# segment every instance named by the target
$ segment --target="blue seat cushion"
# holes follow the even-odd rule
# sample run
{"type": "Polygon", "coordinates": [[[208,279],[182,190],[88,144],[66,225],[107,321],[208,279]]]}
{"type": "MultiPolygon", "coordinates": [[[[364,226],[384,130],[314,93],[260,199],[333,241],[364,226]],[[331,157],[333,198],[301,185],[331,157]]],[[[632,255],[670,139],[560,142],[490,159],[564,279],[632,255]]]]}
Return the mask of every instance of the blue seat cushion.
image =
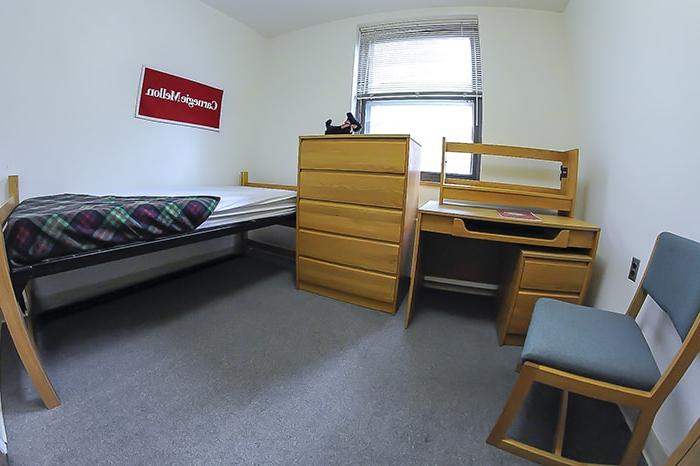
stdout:
{"type": "Polygon", "coordinates": [[[550,299],[542,298],[537,301],[522,352],[522,362],[529,361],[579,375],[636,389],[650,390],[661,376],[645,338],[633,318],[626,315],[587,307],[550,299]]]}

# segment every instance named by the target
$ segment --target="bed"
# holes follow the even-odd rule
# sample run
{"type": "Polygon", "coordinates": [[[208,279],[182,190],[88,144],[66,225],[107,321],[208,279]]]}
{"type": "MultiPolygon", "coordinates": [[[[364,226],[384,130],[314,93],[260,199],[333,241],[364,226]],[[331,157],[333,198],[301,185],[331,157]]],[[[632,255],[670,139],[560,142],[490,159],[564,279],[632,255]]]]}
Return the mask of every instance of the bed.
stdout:
{"type": "MultiPolygon", "coordinates": [[[[4,235],[0,235],[0,307],[17,352],[44,404],[49,409],[60,405],[60,401],[44,370],[22,312],[23,302],[23,291],[30,280],[44,276],[127,258],[212,239],[246,232],[273,225],[296,226],[296,186],[248,182],[248,172],[241,172],[240,186],[183,188],[99,193],[89,193],[95,195],[138,196],[213,196],[219,199],[213,211],[204,222],[191,231],[110,247],[61,256],[26,264],[12,263],[8,258],[4,235]]],[[[19,203],[19,181],[17,176],[9,176],[8,181],[10,199],[0,206],[0,224],[5,225],[7,219],[19,203]]]]}

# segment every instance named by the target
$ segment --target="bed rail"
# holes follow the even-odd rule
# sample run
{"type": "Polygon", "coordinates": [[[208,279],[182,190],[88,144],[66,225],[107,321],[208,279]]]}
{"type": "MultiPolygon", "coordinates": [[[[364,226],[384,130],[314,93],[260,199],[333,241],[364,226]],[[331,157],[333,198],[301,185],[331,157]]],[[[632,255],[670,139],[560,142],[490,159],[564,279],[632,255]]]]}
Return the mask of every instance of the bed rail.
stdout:
{"type": "Polygon", "coordinates": [[[293,185],[266,183],[249,182],[249,171],[240,171],[240,186],[258,187],[260,188],[279,189],[296,191],[298,190],[297,186],[293,185]]]}

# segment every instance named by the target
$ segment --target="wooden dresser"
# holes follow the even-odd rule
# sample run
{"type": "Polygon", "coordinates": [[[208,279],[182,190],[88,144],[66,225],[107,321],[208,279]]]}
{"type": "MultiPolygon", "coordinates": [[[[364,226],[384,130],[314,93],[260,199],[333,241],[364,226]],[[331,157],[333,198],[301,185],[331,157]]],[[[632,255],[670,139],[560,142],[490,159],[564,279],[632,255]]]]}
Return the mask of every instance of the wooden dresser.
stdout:
{"type": "Polygon", "coordinates": [[[400,278],[409,274],[418,198],[420,146],[407,135],[344,135],[340,136],[300,136],[299,154],[296,268],[297,288],[373,309],[391,313],[396,313],[400,278]]]}

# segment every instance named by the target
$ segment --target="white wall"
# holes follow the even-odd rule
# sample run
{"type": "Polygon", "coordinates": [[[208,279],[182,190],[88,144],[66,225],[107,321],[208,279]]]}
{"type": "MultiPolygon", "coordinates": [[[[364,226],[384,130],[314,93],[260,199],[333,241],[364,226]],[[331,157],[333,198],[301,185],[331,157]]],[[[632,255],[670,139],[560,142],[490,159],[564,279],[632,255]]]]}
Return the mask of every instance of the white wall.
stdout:
{"type": "MultiPolygon", "coordinates": [[[[258,104],[257,94],[264,39],[247,27],[197,0],[126,0],[108,3],[88,0],[53,1],[25,0],[1,2],[0,21],[2,111],[0,117],[0,199],[5,199],[7,174],[19,174],[22,198],[52,193],[144,187],[230,184],[237,182],[243,159],[256,147],[251,114],[258,104]],[[141,69],[144,64],[225,89],[220,133],[148,121],[134,118],[141,69]]],[[[166,262],[190,265],[218,253],[230,253],[233,246],[231,239],[135,259],[123,264],[123,273],[132,283],[135,277],[147,278],[162,272],[166,262]]],[[[46,301],[54,306],[87,294],[67,292],[76,286],[94,295],[97,281],[115,277],[113,266],[101,270],[85,269],[65,276],[45,279],[36,287],[62,299],[46,301]]],[[[102,291],[126,284],[101,282],[102,291]]]]}
{"type": "Polygon", "coordinates": [[[354,110],[352,97],[354,57],[359,25],[401,19],[440,17],[474,14],[479,15],[484,79],[484,140],[488,142],[568,149],[574,144],[574,126],[571,120],[572,91],[571,70],[563,14],[519,9],[465,7],[413,10],[352,18],[311,27],[272,38],[268,42],[265,55],[265,96],[258,115],[260,145],[257,157],[248,164],[252,177],[259,173],[278,182],[295,183],[298,135],[323,133],[325,120],[330,117],[337,121],[349,110],[354,110]]]}
{"type": "MultiPolygon", "coordinates": [[[[577,85],[577,107],[583,188],[579,192],[583,217],[602,226],[602,237],[596,265],[592,295],[595,306],[624,312],[636,285],[626,278],[632,256],[640,257],[645,266],[656,235],[664,229],[700,241],[700,217],[697,213],[697,201],[700,197],[700,158],[697,147],[698,110],[700,106],[700,59],[696,50],[700,40],[700,4],[690,0],[665,1],[603,0],[572,0],[566,13],[577,85]]],[[[671,452],[700,415],[700,361],[696,363],[659,413],[654,429],[667,452],[671,452]]],[[[643,312],[639,320],[658,361],[666,364],[681,342],[666,318],[650,308],[643,312]]]]}
{"type": "MultiPolygon", "coordinates": [[[[252,177],[283,183],[296,183],[298,135],[323,134],[325,120],[329,118],[339,121],[347,111],[354,110],[352,90],[354,77],[353,70],[359,25],[401,19],[444,17],[475,14],[479,15],[484,81],[484,119],[483,136],[485,142],[562,149],[575,147],[575,126],[572,118],[573,90],[564,14],[518,9],[464,7],[413,10],[359,17],[327,23],[278,36],[269,40],[265,50],[264,97],[257,115],[259,144],[255,158],[249,158],[247,165],[252,177]]],[[[272,233],[257,233],[253,238],[290,247],[292,239],[279,228],[272,233]]],[[[494,163],[483,168],[487,176],[497,167],[494,163]]],[[[507,180],[512,174],[499,170],[500,179],[507,180]]],[[[422,199],[429,199],[434,193],[425,190],[422,199]]],[[[529,178],[537,178],[541,173],[528,172],[529,178]]]]}
{"type": "Polygon", "coordinates": [[[0,125],[0,176],[5,184],[6,174],[19,174],[23,195],[30,196],[68,190],[73,191],[150,186],[232,183],[237,180],[243,154],[249,154],[255,143],[249,127],[249,114],[258,103],[255,94],[264,39],[247,27],[196,0],[127,0],[109,3],[84,0],[57,2],[25,0],[3,2],[0,18],[0,41],[3,45],[0,85],[4,91],[0,125]],[[145,64],[224,88],[221,133],[147,121],[134,118],[141,67],[145,64]]]}

